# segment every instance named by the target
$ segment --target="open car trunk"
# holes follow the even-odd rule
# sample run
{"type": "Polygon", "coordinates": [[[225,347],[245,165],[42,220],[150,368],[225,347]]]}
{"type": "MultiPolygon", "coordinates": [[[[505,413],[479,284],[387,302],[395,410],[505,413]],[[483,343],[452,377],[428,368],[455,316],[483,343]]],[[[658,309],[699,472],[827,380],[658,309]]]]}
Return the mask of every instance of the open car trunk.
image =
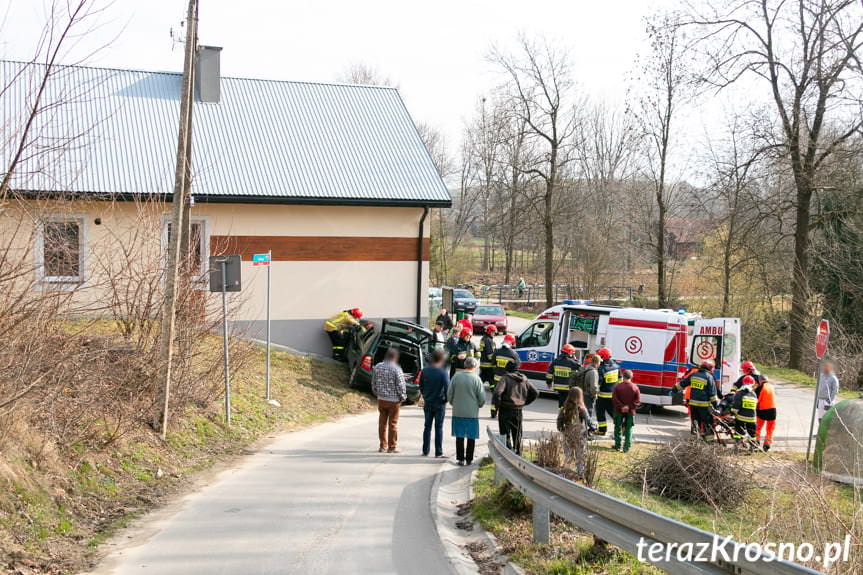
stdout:
{"type": "Polygon", "coordinates": [[[405,375],[405,379],[407,383],[412,382],[416,374],[421,368],[419,357],[419,348],[414,344],[403,341],[396,338],[388,338],[384,335],[378,344],[373,363],[375,365],[383,360],[387,350],[390,348],[395,348],[399,350],[399,363],[405,375]]]}

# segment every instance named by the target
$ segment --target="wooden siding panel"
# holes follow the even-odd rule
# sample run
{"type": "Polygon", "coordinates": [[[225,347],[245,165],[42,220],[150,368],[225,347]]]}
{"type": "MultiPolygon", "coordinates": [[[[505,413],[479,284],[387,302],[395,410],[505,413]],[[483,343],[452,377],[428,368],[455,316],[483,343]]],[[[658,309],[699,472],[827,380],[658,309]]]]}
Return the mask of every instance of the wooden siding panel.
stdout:
{"type": "MultiPolygon", "coordinates": [[[[321,236],[210,236],[210,254],[240,254],[244,261],[251,261],[252,254],[263,253],[272,250],[272,261],[417,261],[417,237],[343,237],[321,236]]],[[[424,238],[424,261],[429,261],[430,238],[424,238]]]]}

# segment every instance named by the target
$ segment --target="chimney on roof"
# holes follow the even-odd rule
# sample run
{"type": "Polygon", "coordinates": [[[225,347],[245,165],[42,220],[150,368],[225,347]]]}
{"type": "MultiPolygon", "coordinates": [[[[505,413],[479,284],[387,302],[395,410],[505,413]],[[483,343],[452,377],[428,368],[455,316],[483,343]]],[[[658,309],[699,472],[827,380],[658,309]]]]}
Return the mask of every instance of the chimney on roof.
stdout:
{"type": "Polygon", "coordinates": [[[218,103],[220,100],[220,57],[221,47],[209,46],[199,46],[197,50],[195,77],[195,84],[199,102],[206,103],[218,103]]]}

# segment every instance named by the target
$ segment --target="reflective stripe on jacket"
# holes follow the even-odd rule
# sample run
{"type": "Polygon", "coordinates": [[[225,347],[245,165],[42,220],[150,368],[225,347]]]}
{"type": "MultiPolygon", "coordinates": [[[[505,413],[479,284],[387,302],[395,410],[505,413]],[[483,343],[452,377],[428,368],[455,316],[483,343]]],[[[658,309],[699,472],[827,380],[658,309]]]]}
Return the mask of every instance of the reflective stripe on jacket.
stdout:
{"type": "Polygon", "coordinates": [[[620,380],[620,372],[619,365],[612,359],[607,359],[598,367],[599,383],[599,390],[598,397],[603,398],[611,398],[614,385],[620,380]]]}
{"type": "Polygon", "coordinates": [[[508,346],[502,346],[496,350],[493,357],[494,371],[494,382],[498,382],[508,372],[507,367],[510,363],[514,363],[517,370],[520,365],[520,360],[516,352],[508,346]]]}
{"type": "Polygon", "coordinates": [[[573,374],[579,369],[579,365],[577,361],[571,357],[565,354],[561,354],[550,364],[546,377],[548,382],[551,383],[554,390],[562,391],[566,391],[570,389],[570,381],[573,374]]]}

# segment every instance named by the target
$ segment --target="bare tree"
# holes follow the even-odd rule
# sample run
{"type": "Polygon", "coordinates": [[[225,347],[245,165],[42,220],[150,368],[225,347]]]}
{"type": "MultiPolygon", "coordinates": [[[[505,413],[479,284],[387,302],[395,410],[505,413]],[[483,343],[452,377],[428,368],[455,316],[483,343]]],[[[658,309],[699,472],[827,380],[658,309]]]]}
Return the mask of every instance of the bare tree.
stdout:
{"type": "Polygon", "coordinates": [[[341,83],[365,85],[385,86],[398,88],[398,83],[375,67],[365,62],[359,61],[355,61],[348,64],[336,77],[336,81],[341,83]]]}
{"type": "Polygon", "coordinates": [[[536,41],[520,36],[518,53],[513,56],[494,49],[489,58],[502,69],[507,79],[504,94],[518,118],[525,124],[526,138],[536,141],[534,145],[538,146],[537,161],[524,171],[540,178],[545,185],[542,201],[542,225],[544,236],[544,276],[546,287],[546,303],[550,308],[554,303],[554,255],[555,247],[554,232],[556,199],[562,170],[572,159],[571,149],[573,137],[577,128],[576,103],[574,99],[574,86],[566,51],[545,41],[536,41]]]}
{"type": "Polygon", "coordinates": [[[752,208],[760,203],[757,190],[758,162],[764,150],[746,134],[746,126],[739,114],[730,112],[727,136],[723,143],[716,138],[708,144],[711,182],[706,191],[705,211],[712,213],[717,230],[716,236],[719,246],[719,263],[722,291],[721,315],[728,316],[731,312],[732,283],[739,270],[745,269],[757,256],[752,240],[755,233],[765,228],[757,209],[752,208]]]}
{"type": "Polygon", "coordinates": [[[677,19],[672,15],[665,14],[646,22],[646,28],[650,42],[650,53],[644,65],[638,116],[643,131],[646,159],[645,168],[652,184],[656,210],[649,225],[648,236],[653,248],[657,273],[658,307],[668,307],[671,294],[668,271],[667,223],[675,202],[676,186],[671,176],[672,156],[678,114],[687,96],[687,87],[690,80],[688,68],[683,55],[685,48],[677,19]]]}
{"type": "Polygon", "coordinates": [[[701,41],[710,59],[706,79],[720,90],[745,80],[761,84],[775,109],[778,126],[775,148],[786,161],[793,175],[794,203],[794,256],[790,321],[790,367],[801,369],[809,324],[809,263],[812,198],[818,184],[819,170],[830,156],[843,150],[851,138],[863,128],[863,81],[860,56],[863,39],[863,21],[858,0],[798,0],[794,2],[770,0],[730,0],[711,4],[707,10],[692,8],[692,24],[703,31],[701,41]]]}

